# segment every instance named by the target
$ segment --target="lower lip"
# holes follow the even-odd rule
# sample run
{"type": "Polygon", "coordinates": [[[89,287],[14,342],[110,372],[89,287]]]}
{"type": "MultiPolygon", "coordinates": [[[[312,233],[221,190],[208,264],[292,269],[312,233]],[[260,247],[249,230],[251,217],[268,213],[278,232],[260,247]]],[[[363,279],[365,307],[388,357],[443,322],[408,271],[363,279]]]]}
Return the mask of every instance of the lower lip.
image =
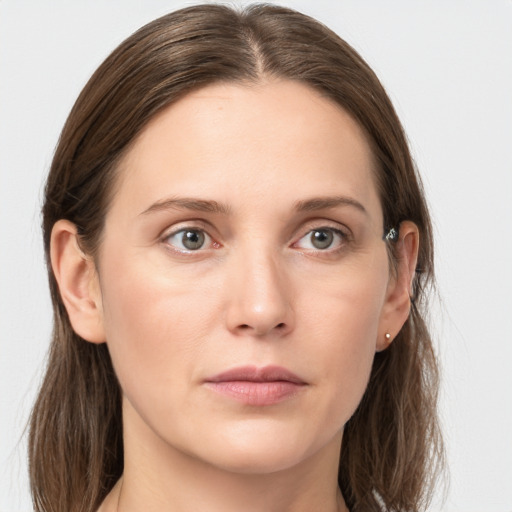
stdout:
{"type": "Polygon", "coordinates": [[[293,397],[303,389],[304,385],[287,381],[254,382],[252,381],[222,381],[220,382],[206,382],[207,387],[218,393],[234,399],[245,404],[250,405],[261,406],[277,404],[293,397]]]}

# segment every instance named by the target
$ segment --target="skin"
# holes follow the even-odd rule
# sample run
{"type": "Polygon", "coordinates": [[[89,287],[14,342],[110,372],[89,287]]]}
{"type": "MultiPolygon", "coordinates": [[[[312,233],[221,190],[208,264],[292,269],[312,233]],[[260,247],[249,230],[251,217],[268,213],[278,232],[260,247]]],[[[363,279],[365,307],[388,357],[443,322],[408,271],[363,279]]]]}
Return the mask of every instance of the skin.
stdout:
{"type": "Polygon", "coordinates": [[[74,330],[92,343],[107,343],[123,393],[125,472],[100,511],[277,511],[347,511],[337,485],[337,467],[344,425],[354,412],[366,388],[375,351],[387,348],[386,332],[394,338],[409,314],[409,292],[417,256],[418,234],[415,225],[405,221],[400,228],[398,271],[392,274],[383,233],[383,217],[374,178],[375,169],[370,148],[360,127],[340,108],[305,85],[288,81],[267,81],[256,85],[218,84],[194,92],[159,114],[144,130],[121,163],[118,188],[106,218],[103,241],[95,262],[79,249],[73,224],[59,220],[52,233],[52,263],[74,330]],[[252,406],[210,390],[204,379],[230,369],[248,365],[279,365],[295,373],[304,383],[298,392],[273,405],[252,406]],[[186,250],[182,242],[182,228],[205,234],[205,244],[197,250],[186,250]],[[329,248],[317,248],[311,240],[312,233],[333,238],[329,248]],[[213,201],[222,207],[214,211],[198,210],[198,201],[213,201]]]}

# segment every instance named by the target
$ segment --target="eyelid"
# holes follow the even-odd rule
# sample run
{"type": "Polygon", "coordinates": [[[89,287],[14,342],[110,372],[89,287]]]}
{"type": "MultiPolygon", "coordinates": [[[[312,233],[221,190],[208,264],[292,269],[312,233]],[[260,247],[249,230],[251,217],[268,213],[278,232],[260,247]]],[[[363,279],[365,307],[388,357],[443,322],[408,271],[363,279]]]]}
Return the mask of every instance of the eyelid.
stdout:
{"type": "Polygon", "coordinates": [[[353,238],[352,231],[349,227],[344,224],[337,221],[330,220],[324,219],[318,218],[320,219],[313,219],[303,223],[298,230],[299,236],[294,238],[298,239],[301,238],[311,231],[325,229],[329,229],[338,232],[348,239],[353,238]]]}
{"type": "Polygon", "coordinates": [[[162,229],[157,237],[161,241],[178,232],[186,229],[202,231],[209,235],[213,240],[214,236],[211,235],[211,232],[215,232],[215,228],[208,222],[203,219],[199,218],[186,218],[188,219],[179,220],[169,225],[162,229]]]}

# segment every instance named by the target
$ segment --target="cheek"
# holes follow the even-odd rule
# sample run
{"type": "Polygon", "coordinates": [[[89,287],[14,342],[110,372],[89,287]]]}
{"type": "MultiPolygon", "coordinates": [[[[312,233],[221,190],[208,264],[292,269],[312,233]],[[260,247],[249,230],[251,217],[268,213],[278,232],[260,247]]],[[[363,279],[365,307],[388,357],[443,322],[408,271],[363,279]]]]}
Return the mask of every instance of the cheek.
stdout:
{"type": "Polygon", "coordinates": [[[373,343],[374,349],[380,317],[385,300],[388,281],[387,259],[383,258],[373,258],[364,265],[364,258],[356,262],[322,275],[316,275],[308,282],[303,284],[297,294],[301,298],[302,302],[300,309],[307,317],[311,323],[323,331],[323,338],[331,339],[333,335],[340,338],[339,350],[344,350],[344,348],[356,350],[364,345],[373,343]]]}
{"type": "Polygon", "coordinates": [[[212,301],[215,295],[206,291],[211,286],[207,283],[199,290],[189,280],[178,274],[171,276],[168,272],[148,264],[148,259],[130,258],[116,258],[111,260],[104,258],[102,268],[102,287],[104,324],[107,342],[117,376],[124,393],[140,395],[144,400],[149,396],[148,389],[156,396],[185,383],[193,373],[194,365],[201,341],[212,328],[212,301]]]}
{"type": "Polygon", "coordinates": [[[387,280],[387,266],[375,264],[366,268],[366,272],[348,270],[334,279],[332,275],[328,283],[317,282],[312,283],[307,294],[303,292],[299,294],[304,300],[301,310],[308,313],[302,317],[302,322],[308,322],[305,330],[311,333],[312,340],[304,342],[303,349],[312,365],[318,364],[318,385],[326,390],[324,397],[329,404],[319,404],[319,410],[330,411],[331,419],[341,425],[348,421],[358,405],[366,388],[371,370],[376,348],[381,310],[385,299],[387,280]]]}

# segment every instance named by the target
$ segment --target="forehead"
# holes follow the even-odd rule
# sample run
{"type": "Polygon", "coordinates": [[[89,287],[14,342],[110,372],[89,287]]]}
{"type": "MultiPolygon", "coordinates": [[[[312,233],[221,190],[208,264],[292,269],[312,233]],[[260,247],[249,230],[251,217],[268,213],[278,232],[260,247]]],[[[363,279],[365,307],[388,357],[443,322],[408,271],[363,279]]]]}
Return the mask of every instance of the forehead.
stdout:
{"type": "Polygon", "coordinates": [[[363,130],[343,109],[308,86],[294,81],[273,81],[254,85],[216,84],[195,91],[169,107],[155,117],[142,132],[121,163],[118,193],[114,199],[118,206],[142,212],[151,202],[173,195],[217,200],[230,205],[242,201],[246,204],[260,204],[263,208],[267,199],[273,204],[277,191],[284,207],[288,201],[297,201],[305,197],[340,194],[353,196],[376,216],[380,216],[380,207],[375,187],[373,158],[363,130]]]}

